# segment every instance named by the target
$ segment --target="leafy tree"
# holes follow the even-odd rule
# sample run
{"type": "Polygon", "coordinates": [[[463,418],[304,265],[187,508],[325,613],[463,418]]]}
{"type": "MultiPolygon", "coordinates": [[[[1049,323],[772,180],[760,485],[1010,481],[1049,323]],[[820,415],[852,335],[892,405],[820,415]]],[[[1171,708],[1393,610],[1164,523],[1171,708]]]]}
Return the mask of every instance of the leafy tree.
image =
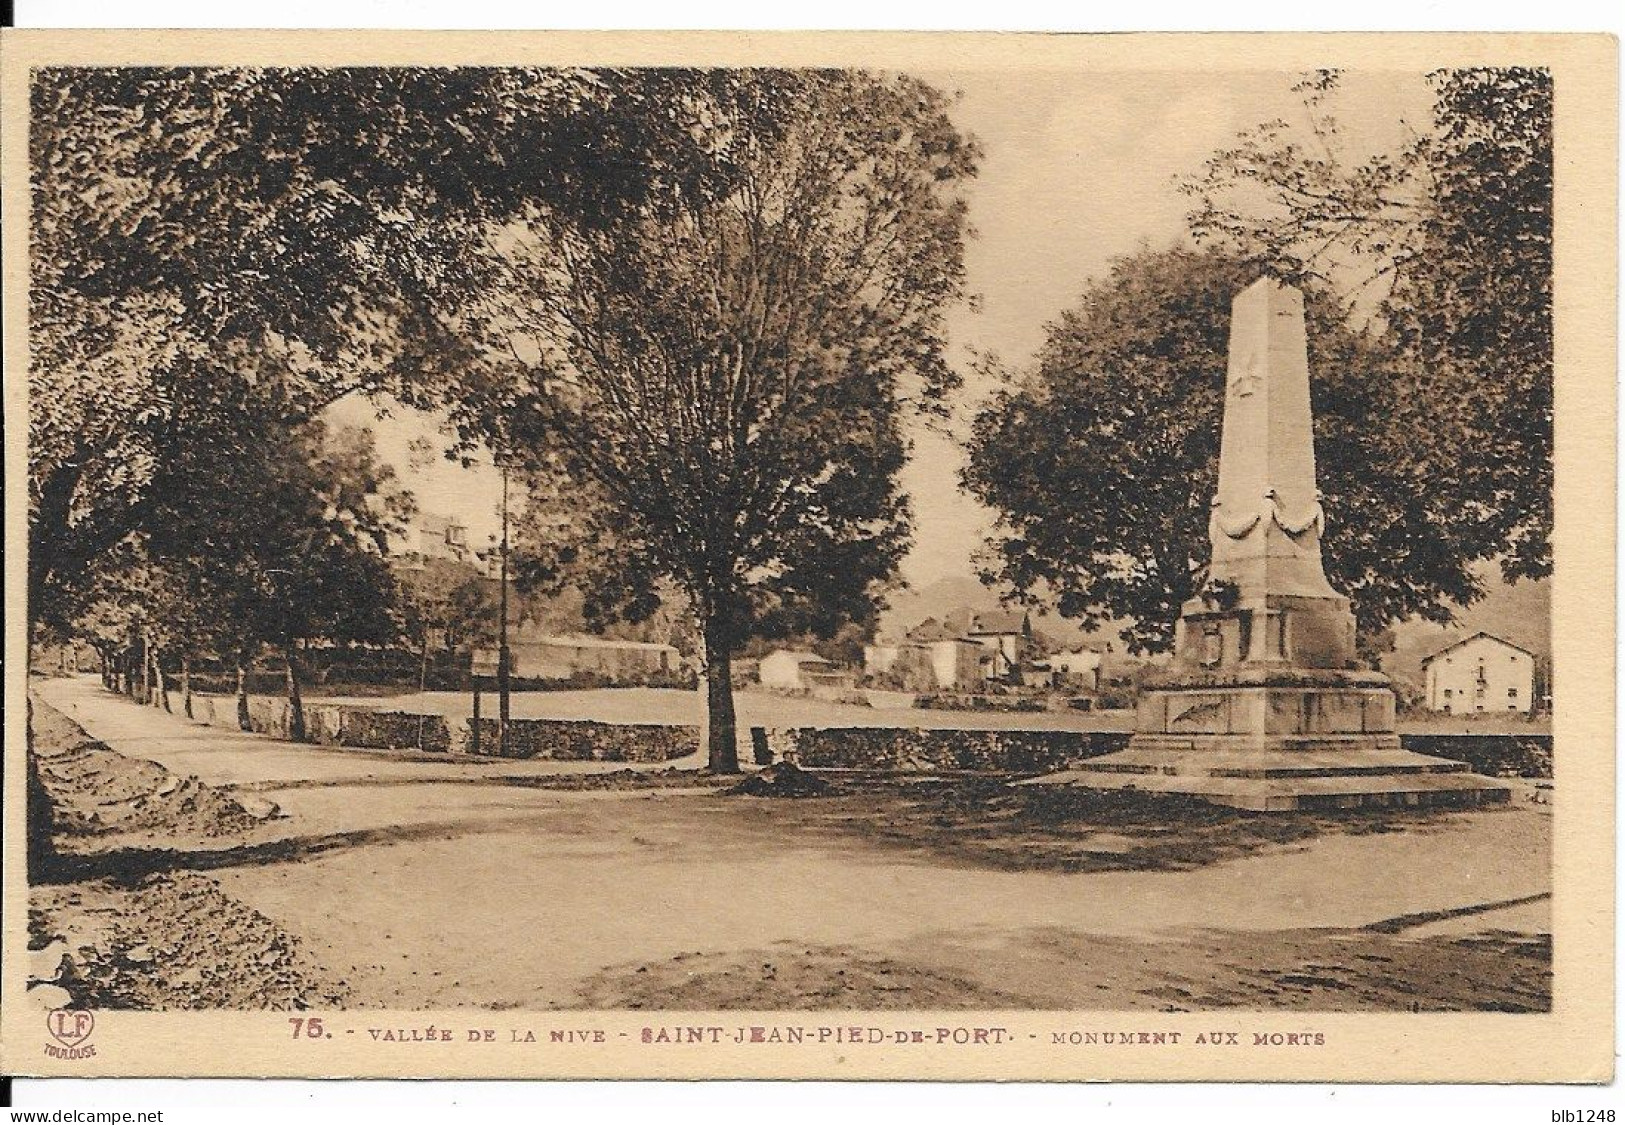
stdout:
{"type": "Polygon", "coordinates": [[[1323,279],[1379,324],[1398,392],[1431,438],[1438,506],[1452,509],[1455,544],[1475,558],[1499,557],[1504,578],[1541,577],[1551,572],[1552,480],[1552,79],[1544,69],[1512,67],[1440,70],[1428,76],[1435,94],[1433,122],[1400,151],[1356,163],[1343,157],[1343,131],[1329,105],[1340,87],[1337,73],[1320,71],[1299,83],[1309,126],[1307,133],[1276,120],[1247,131],[1184,185],[1196,201],[1190,225],[1198,240],[1239,254],[1257,266],[1290,279],[1323,279]]]}
{"type": "MultiPolygon", "coordinates": [[[[1134,653],[1167,649],[1181,604],[1206,582],[1209,507],[1216,483],[1231,297],[1256,277],[1252,263],[1213,251],[1176,248],[1124,257],[1050,328],[1034,371],[994,397],[974,420],[964,484],[999,514],[998,532],[983,558],[983,579],[1007,581],[1033,605],[1052,598],[1060,613],[1091,627],[1113,618],[1129,618],[1122,635],[1134,653]]],[[[1408,615],[1448,621],[1451,606],[1477,596],[1477,581],[1433,486],[1438,451],[1419,417],[1405,408],[1373,337],[1352,329],[1339,305],[1321,286],[1308,290],[1306,306],[1318,474],[1331,529],[1322,547],[1332,584],[1350,595],[1363,632],[1408,615]]]]}
{"type": "Polygon", "coordinates": [[[534,69],[434,68],[97,68],[41,68],[31,75],[29,590],[32,617],[65,620],[75,585],[98,559],[147,521],[153,469],[201,431],[174,427],[174,406],[194,399],[197,378],[280,382],[290,418],[307,419],[347,392],[387,390],[410,402],[436,398],[462,352],[438,312],[474,291],[480,226],[540,199],[566,199],[585,222],[649,192],[639,145],[659,146],[661,115],[646,112],[633,129],[597,111],[599,83],[590,72],[534,69]]]}
{"type": "Polygon", "coordinates": [[[394,586],[386,557],[390,535],[399,533],[410,510],[409,497],[393,488],[393,470],[376,459],[371,432],[346,427],[331,432],[318,421],[288,431],[285,441],[266,440],[262,445],[263,474],[253,508],[256,525],[233,556],[251,581],[238,594],[244,604],[240,620],[252,628],[254,639],[271,645],[281,657],[286,674],[291,738],[303,740],[302,653],[313,640],[336,645],[391,643],[398,633],[393,603],[394,586]]]}
{"type": "Polygon", "coordinates": [[[496,604],[485,579],[469,564],[449,559],[428,558],[410,567],[398,568],[396,573],[397,603],[402,620],[403,633],[418,645],[425,677],[436,643],[445,651],[454,651],[461,645],[484,639],[495,631],[496,604]]]}
{"type": "Polygon", "coordinates": [[[674,583],[695,622],[704,670],[710,765],[719,772],[738,769],[730,664],[735,649],[753,632],[834,632],[867,611],[909,541],[909,509],[896,481],[906,453],[904,410],[938,407],[957,381],[943,354],[942,309],[961,295],[964,207],[957,190],[975,171],[976,148],[949,123],[944,95],[913,79],[847,71],[720,71],[617,74],[606,86],[612,112],[674,129],[681,142],[657,153],[645,173],[663,188],[640,203],[584,221],[574,209],[535,208],[490,240],[511,272],[473,327],[496,348],[488,378],[461,391],[462,418],[523,473],[532,493],[523,572],[532,583],[576,583],[599,618],[647,616],[657,605],[660,580],[674,583]]]}
{"type": "Polygon", "coordinates": [[[1472,540],[1497,545],[1506,579],[1548,576],[1552,568],[1550,538],[1553,519],[1553,369],[1552,82],[1549,72],[1528,68],[1449,70],[1436,74],[1438,136],[1426,152],[1432,191],[1412,264],[1401,273],[1385,310],[1395,349],[1408,360],[1418,396],[1441,399],[1429,423],[1458,450],[1474,452],[1463,461],[1459,495],[1473,521],[1472,540]]]}

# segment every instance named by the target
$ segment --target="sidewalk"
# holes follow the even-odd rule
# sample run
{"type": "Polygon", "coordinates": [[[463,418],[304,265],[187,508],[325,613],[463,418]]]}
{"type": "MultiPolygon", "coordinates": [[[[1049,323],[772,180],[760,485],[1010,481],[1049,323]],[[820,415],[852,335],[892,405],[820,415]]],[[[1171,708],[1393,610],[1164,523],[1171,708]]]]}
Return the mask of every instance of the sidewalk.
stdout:
{"type": "MultiPolygon", "coordinates": [[[[192,722],[183,715],[136,703],[128,697],[106,691],[96,677],[32,679],[30,687],[40,698],[82,726],[93,737],[124,753],[155,761],[176,774],[193,776],[214,785],[261,786],[283,782],[335,783],[344,781],[493,779],[604,773],[625,770],[697,769],[703,763],[698,755],[663,763],[643,763],[494,758],[324,746],[283,741],[271,737],[192,722]]],[[[178,694],[171,701],[178,708],[178,694]]]]}

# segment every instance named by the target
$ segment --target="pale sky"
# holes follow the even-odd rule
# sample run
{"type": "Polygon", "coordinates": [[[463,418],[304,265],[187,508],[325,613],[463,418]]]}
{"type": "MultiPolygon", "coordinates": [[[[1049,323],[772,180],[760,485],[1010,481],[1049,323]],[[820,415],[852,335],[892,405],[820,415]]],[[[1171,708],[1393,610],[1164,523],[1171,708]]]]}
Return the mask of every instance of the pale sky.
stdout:
{"type": "MultiPolygon", "coordinates": [[[[957,125],[978,137],[985,152],[980,175],[969,187],[970,220],[977,233],[967,247],[968,287],[981,298],[981,312],[959,307],[947,318],[954,354],[963,361],[972,349],[996,352],[1008,365],[1023,366],[1043,341],[1046,326],[1117,256],[1183,239],[1190,201],[1175,190],[1176,177],[1197,171],[1205,158],[1249,126],[1277,117],[1300,126],[1304,114],[1290,73],[1028,72],[950,71],[920,76],[962,96],[951,111],[957,125]]],[[[916,545],[901,569],[912,586],[973,573],[970,557],[991,526],[990,514],[958,490],[959,448],[947,438],[920,431],[903,481],[916,507],[916,545]]],[[[435,433],[434,419],[404,411],[374,423],[368,403],[342,403],[333,414],[345,422],[373,425],[383,457],[393,464],[425,513],[463,516],[477,545],[496,530],[500,488],[490,468],[465,470],[444,461],[413,467],[407,443],[435,433]]],[[[1365,72],[1347,76],[1333,107],[1347,129],[1347,158],[1358,159],[1403,143],[1402,116],[1420,131],[1427,124],[1430,99],[1421,75],[1365,72]]],[[[960,429],[988,388],[970,385],[961,405],[960,429]]]]}

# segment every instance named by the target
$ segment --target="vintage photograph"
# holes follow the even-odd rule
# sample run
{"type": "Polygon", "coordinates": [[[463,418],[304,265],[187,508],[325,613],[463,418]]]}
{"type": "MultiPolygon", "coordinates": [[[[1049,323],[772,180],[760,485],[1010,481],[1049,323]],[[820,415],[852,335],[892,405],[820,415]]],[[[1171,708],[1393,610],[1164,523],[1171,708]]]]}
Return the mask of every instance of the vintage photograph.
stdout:
{"type": "Polygon", "coordinates": [[[1554,581],[1554,106],[1566,93],[1535,53],[1528,65],[1185,67],[1009,69],[919,65],[34,65],[27,74],[26,416],[26,573],[27,687],[26,816],[26,890],[26,1004],[68,1060],[117,1012],[273,1013],[278,1037],[323,1014],[395,1013],[344,1034],[417,1036],[409,1013],[643,1012],[642,1043],[705,1042],[706,1029],[659,1013],[791,1013],[763,1034],[810,1036],[825,1013],[965,1012],[1106,1012],[1074,1034],[1109,1044],[1161,1015],[1552,1014],[1554,835],[1577,777],[1554,770],[1554,581]]]}

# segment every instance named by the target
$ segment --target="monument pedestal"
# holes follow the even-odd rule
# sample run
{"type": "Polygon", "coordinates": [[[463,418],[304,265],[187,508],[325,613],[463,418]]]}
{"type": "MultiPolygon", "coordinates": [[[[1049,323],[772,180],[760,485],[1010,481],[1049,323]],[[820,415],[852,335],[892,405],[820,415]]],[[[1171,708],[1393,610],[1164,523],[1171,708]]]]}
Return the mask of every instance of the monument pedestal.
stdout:
{"type": "Polygon", "coordinates": [[[1212,803],[1256,811],[1393,806],[1463,806],[1509,801],[1509,787],[1471,772],[1465,763],[1405,751],[1396,732],[1395,699],[1386,676],[1376,672],[1245,663],[1193,669],[1186,649],[1168,674],[1143,688],[1136,709],[1135,732],[1127,749],[1087,761],[1053,780],[1097,788],[1192,795],[1212,803]]]}
{"type": "Polygon", "coordinates": [[[1260,811],[1371,806],[1466,805],[1510,800],[1510,788],[1469,772],[1466,764],[1404,751],[1395,728],[1395,698],[1386,675],[1358,669],[1351,605],[1326,580],[1319,544],[1325,520],[1316,489],[1302,297],[1298,292],[1265,278],[1237,295],[1233,309],[1219,482],[1208,527],[1213,555],[1202,594],[1184,604],[1176,631],[1174,666],[1159,679],[1142,686],[1129,748],[1094,759],[1045,781],[1196,796],[1215,803],[1260,811]]]}

